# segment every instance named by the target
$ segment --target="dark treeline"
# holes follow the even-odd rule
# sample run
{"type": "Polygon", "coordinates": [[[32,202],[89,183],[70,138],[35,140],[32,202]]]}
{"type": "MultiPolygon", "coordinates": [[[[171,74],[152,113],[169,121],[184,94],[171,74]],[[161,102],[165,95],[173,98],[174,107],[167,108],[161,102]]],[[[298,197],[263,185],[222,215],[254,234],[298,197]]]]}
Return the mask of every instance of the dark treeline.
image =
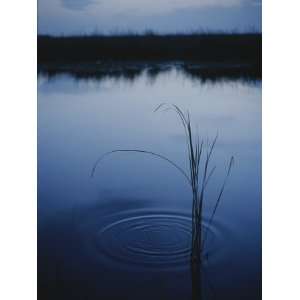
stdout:
{"type": "Polygon", "coordinates": [[[84,36],[56,37],[39,35],[37,40],[38,56],[38,63],[53,63],[109,61],[133,61],[137,60],[156,61],[171,61],[178,60],[185,61],[235,63],[242,63],[250,64],[260,69],[261,63],[261,48],[262,38],[260,33],[251,33],[247,34],[179,34],[159,35],[155,34],[141,35],[126,35],[106,36],[104,35],[84,36]]]}

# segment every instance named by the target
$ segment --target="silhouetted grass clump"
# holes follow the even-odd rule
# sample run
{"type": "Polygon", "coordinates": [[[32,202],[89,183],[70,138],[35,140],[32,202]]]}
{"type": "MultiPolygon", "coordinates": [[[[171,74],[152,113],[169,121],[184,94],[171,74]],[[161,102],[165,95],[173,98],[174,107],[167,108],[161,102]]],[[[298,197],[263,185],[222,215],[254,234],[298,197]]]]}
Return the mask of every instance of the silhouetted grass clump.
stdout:
{"type": "MultiPolygon", "coordinates": [[[[204,142],[200,140],[199,136],[194,136],[192,129],[191,120],[189,112],[184,113],[178,106],[174,105],[160,104],[155,110],[155,112],[161,109],[170,110],[174,110],[178,116],[182,124],[185,133],[189,168],[187,172],[167,157],[157,153],[150,151],[138,149],[121,149],[115,150],[105,153],[95,162],[91,174],[93,176],[98,165],[106,156],[120,152],[129,152],[145,154],[161,159],[167,162],[177,169],[184,177],[191,188],[192,196],[192,225],[191,256],[191,261],[192,267],[201,263],[202,256],[207,236],[207,231],[203,232],[203,208],[205,200],[205,191],[209,181],[215,172],[216,166],[210,167],[210,162],[217,139],[217,135],[210,145],[204,146],[204,142]]],[[[223,184],[220,188],[212,213],[208,221],[208,228],[210,228],[212,222],[218,207],[234,161],[233,157],[231,157],[223,184]]]]}

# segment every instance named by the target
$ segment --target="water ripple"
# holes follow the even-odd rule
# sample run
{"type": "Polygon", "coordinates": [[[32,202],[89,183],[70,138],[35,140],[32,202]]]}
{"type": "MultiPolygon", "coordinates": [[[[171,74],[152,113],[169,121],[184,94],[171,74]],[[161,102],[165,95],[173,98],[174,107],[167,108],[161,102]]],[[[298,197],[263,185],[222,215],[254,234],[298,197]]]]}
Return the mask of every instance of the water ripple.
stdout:
{"type": "MultiPolygon", "coordinates": [[[[143,210],[141,211],[130,211],[117,215],[107,217],[106,222],[100,224],[97,222],[92,225],[91,221],[85,230],[84,235],[86,238],[88,232],[89,239],[88,246],[94,250],[92,255],[96,255],[103,263],[120,267],[122,266],[142,268],[153,268],[159,270],[169,270],[170,268],[179,269],[185,269],[189,267],[192,234],[191,229],[192,220],[189,214],[184,214],[176,212],[152,212],[143,210]]],[[[213,227],[208,229],[205,220],[203,224],[205,230],[207,230],[209,239],[211,242],[219,232],[213,227]]],[[[208,250],[210,254],[214,251],[210,244],[208,250]]]]}

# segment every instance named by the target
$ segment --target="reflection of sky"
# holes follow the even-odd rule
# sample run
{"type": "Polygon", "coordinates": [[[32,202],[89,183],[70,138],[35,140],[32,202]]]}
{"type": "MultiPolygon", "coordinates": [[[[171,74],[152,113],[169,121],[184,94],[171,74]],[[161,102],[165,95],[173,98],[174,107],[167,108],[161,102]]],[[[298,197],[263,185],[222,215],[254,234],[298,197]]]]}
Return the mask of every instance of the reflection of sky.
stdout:
{"type": "Polygon", "coordinates": [[[260,31],[261,27],[261,0],[147,0],[140,1],[134,0],[39,0],[39,33],[47,33],[56,34],[103,32],[108,33],[118,31],[143,31],[148,29],[163,32],[168,32],[192,30],[238,30],[242,31],[255,29],[260,31]]]}
{"type": "MultiPolygon", "coordinates": [[[[170,112],[152,112],[161,102],[170,102],[190,111],[193,127],[202,138],[213,138],[218,130],[219,136],[213,155],[210,168],[216,165],[217,169],[210,181],[205,196],[205,215],[210,214],[226,171],[226,166],[231,155],[235,156],[235,164],[216,214],[215,222],[217,238],[221,245],[218,249],[216,268],[212,268],[212,277],[219,293],[219,287],[226,286],[226,294],[215,299],[260,299],[250,294],[257,294],[260,279],[261,211],[261,84],[228,81],[212,83],[201,83],[186,77],[181,72],[172,71],[158,74],[155,79],[150,79],[144,74],[132,81],[121,79],[106,78],[100,81],[92,80],[76,80],[64,75],[48,80],[44,77],[39,77],[38,94],[38,190],[39,224],[50,223],[49,228],[57,228],[57,218],[70,211],[87,212],[87,217],[79,215],[77,220],[86,228],[96,219],[101,221],[110,212],[126,213],[139,210],[174,211],[189,213],[191,208],[191,191],[180,173],[163,161],[142,155],[118,155],[105,159],[98,168],[94,178],[90,178],[90,172],[95,161],[102,153],[115,149],[145,149],[165,155],[186,170],[188,164],[183,130],[177,117],[170,112]],[[235,295],[239,292],[245,294],[240,297],[229,297],[230,292],[235,295]],[[230,263],[230,276],[224,276],[224,270],[228,271],[228,263],[230,263]]],[[[71,244],[72,251],[67,247],[66,261],[77,262],[86,261],[76,256],[91,252],[78,251],[74,253],[74,249],[81,249],[84,244],[80,234],[80,242],[74,247],[74,239],[71,244]]],[[[97,287],[99,278],[105,283],[101,293],[111,294],[111,281],[102,275],[97,277],[97,287]]],[[[123,280],[122,272],[114,272],[114,282],[123,280]]],[[[184,289],[183,285],[190,288],[190,284],[183,283],[180,276],[179,289],[184,289]]],[[[92,272],[81,272],[83,263],[80,263],[79,274],[95,274],[92,272]]],[[[89,230],[84,232],[88,237],[84,241],[89,241],[89,230]]],[[[92,258],[92,267],[98,266],[92,258]]],[[[172,299],[184,299],[175,295],[172,299]]],[[[50,242],[51,246],[61,244],[50,242]]],[[[203,160],[200,169],[203,173],[203,160]]],[[[64,232],[61,226],[58,233],[64,232]]]]}
{"type": "MultiPolygon", "coordinates": [[[[160,75],[156,81],[151,83],[143,75],[132,84],[126,81],[106,79],[100,82],[92,81],[76,81],[67,77],[59,77],[51,82],[39,77],[39,179],[41,192],[39,199],[41,209],[45,204],[49,213],[49,202],[53,206],[63,206],[78,199],[86,203],[93,201],[92,186],[98,186],[91,182],[88,175],[93,163],[99,154],[117,148],[143,148],[166,155],[182,166],[186,167],[184,152],[184,136],[177,118],[171,114],[153,114],[153,109],[163,102],[171,102],[191,111],[194,124],[202,137],[213,137],[219,131],[219,137],[213,160],[217,165],[216,181],[220,179],[224,171],[225,163],[232,154],[236,159],[235,170],[231,178],[233,184],[224,197],[228,203],[224,208],[229,210],[229,215],[239,209],[244,210],[247,217],[249,209],[257,210],[260,203],[260,158],[261,136],[261,85],[249,85],[238,83],[201,84],[189,80],[182,75],[172,72],[160,75]]],[[[101,187],[114,191],[129,189],[133,196],[137,196],[141,187],[143,198],[151,197],[164,198],[166,205],[170,205],[169,198],[175,203],[174,198],[189,193],[182,181],[180,175],[160,161],[151,161],[148,157],[129,156],[123,157],[118,156],[105,162],[97,175],[97,180],[101,181],[101,187]],[[146,191],[151,191],[149,196],[146,191]]]]}

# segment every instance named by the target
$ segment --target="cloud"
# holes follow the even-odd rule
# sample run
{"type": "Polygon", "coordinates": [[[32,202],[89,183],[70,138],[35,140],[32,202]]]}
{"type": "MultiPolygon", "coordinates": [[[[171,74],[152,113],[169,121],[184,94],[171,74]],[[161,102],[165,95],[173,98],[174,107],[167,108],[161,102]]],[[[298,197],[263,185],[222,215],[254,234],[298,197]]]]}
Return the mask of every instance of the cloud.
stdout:
{"type": "Polygon", "coordinates": [[[147,15],[155,13],[156,14],[168,13],[180,9],[190,8],[215,7],[222,7],[237,6],[249,1],[254,1],[256,2],[261,0],[142,0],[121,0],[123,1],[117,0],[60,0],[63,7],[68,9],[75,10],[83,10],[92,4],[99,7],[103,11],[117,14],[122,13],[142,14],[147,15]]]}
{"type": "Polygon", "coordinates": [[[257,4],[262,2],[258,0],[151,0],[39,0],[38,13],[38,32],[50,34],[84,34],[97,31],[107,33],[122,31],[132,31],[142,32],[148,29],[161,32],[170,32],[196,30],[200,29],[207,30],[247,30],[254,28],[261,31],[261,6],[257,4]]]}
{"type": "Polygon", "coordinates": [[[216,6],[218,7],[239,5],[243,1],[247,0],[142,0],[125,0],[121,1],[117,0],[106,0],[102,2],[101,8],[105,10],[117,13],[129,13],[137,15],[140,14],[146,15],[155,14],[160,14],[169,13],[175,11],[179,9],[192,8],[212,7],[216,6]]]}
{"type": "Polygon", "coordinates": [[[61,2],[62,6],[68,9],[75,10],[83,10],[90,5],[94,3],[99,3],[99,1],[89,0],[61,0],[61,2]]]}
{"type": "Polygon", "coordinates": [[[261,6],[262,4],[262,0],[248,0],[250,4],[250,5],[257,6],[261,6]]]}

